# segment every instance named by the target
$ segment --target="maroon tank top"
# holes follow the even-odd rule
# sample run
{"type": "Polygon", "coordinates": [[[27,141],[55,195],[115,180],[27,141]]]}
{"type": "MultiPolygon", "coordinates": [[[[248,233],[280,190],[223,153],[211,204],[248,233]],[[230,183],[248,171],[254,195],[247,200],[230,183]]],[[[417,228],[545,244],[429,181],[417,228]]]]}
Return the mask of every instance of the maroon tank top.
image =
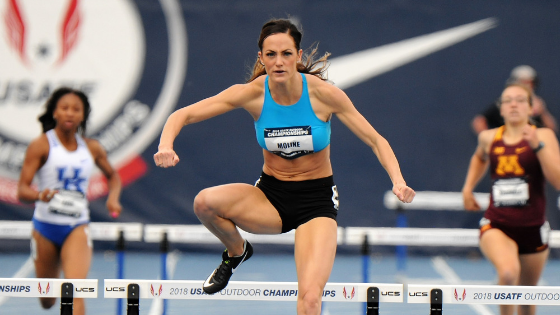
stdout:
{"type": "Polygon", "coordinates": [[[527,141],[523,140],[514,145],[506,145],[503,140],[505,126],[501,126],[497,132],[489,151],[492,185],[490,203],[485,215],[490,221],[498,222],[510,226],[541,226],[545,221],[545,181],[539,160],[530,147],[527,141]]]}

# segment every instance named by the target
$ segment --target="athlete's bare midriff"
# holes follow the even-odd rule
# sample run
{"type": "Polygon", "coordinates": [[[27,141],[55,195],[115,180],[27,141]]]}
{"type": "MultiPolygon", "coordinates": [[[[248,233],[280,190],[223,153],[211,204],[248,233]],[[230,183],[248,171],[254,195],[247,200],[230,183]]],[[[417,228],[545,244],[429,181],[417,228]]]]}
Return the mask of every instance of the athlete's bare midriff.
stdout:
{"type": "Polygon", "coordinates": [[[263,172],[280,180],[287,181],[299,181],[322,178],[333,175],[330,159],[330,146],[329,146],[319,152],[306,155],[292,160],[286,159],[265,150],[263,150],[264,159],[263,172]]]}

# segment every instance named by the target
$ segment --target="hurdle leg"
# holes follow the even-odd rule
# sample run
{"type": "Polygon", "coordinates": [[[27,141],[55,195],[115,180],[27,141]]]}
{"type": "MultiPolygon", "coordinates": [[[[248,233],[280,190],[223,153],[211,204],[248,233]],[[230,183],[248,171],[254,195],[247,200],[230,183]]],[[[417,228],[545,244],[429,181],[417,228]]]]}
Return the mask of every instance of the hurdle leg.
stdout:
{"type": "Polygon", "coordinates": [[[440,289],[432,289],[430,292],[430,315],[442,315],[442,305],[443,301],[442,296],[442,290],[440,289]]]}
{"type": "Polygon", "coordinates": [[[136,284],[132,283],[128,285],[127,290],[127,315],[139,315],[139,300],[140,296],[139,291],[140,290],[138,284],[136,284]]]}
{"type": "Polygon", "coordinates": [[[61,315],[72,315],[73,313],[73,284],[68,282],[66,282],[61,285],[61,306],[60,304],[61,315]]]}
{"type": "MultiPolygon", "coordinates": [[[[125,246],[124,231],[120,230],[119,232],[119,236],[116,244],[117,256],[117,279],[123,279],[124,277],[124,254],[125,246]]],[[[117,299],[117,315],[122,315],[122,299],[117,299]]]]}
{"type": "Polygon", "coordinates": [[[366,315],[379,315],[379,288],[375,287],[369,287],[367,290],[367,310],[366,315]]]}
{"type": "MultiPolygon", "coordinates": [[[[163,280],[167,280],[167,261],[169,249],[169,245],[168,236],[167,232],[164,232],[162,236],[162,240],[160,244],[161,262],[161,279],[163,280]]],[[[164,299],[162,302],[162,315],[166,315],[167,302],[168,301],[164,299]]]]}
{"type": "MultiPolygon", "coordinates": [[[[362,261],[362,282],[364,283],[368,283],[369,281],[369,252],[370,254],[369,248],[369,244],[367,232],[364,236],[364,237],[361,249],[362,261]]],[[[365,313],[368,314],[368,302],[364,303],[365,313]]],[[[369,291],[368,293],[368,298],[369,296],[369,291]]]]}
{"type": "MultiPolygon", "coordinates": [[[[397,271],[400,273],[404,273],[406,269],[407,253],[407,245],[396,245],[397,271]]],[[[408,228],[408,221],[404,209],[399,208],[397,211],[398,215],[396,224],[397,228],[408,228]]]]}

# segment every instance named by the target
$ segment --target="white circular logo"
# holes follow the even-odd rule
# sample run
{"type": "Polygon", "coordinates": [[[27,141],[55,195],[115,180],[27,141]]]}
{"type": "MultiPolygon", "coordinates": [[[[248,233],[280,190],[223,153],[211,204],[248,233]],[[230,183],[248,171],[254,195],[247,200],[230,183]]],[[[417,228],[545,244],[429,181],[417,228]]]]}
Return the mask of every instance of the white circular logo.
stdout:
{"type": "MultiPolygon", "coordinates": [[[[150,144],[159,133],[166,118],[175,107],[183,82],[186,71],[186,29],[177,0],[160,0],[161,18],[148,21],[143,20],[135,4],[131,1],[97,0],[8,0],[0,8],[0,64],[0,152],[0,200],[14,202],[16,183],[28,143],[42,132],[38,117],[44,110],[44,104],[52,92],[60,86],[68,86],[82,90],[88,95],[92,109],[88,122],[87,136],[98,139],[107,150],[110,160],[119,170],[124,183],[132,181],[140,176],[146,166],[138,155],[150,144]],[[166,36],[162,36],[161,30],[167,32],[166,36]]],[[[106,183],[99,173],[96,178],[91,179],[89,196],[94,198],[106,194],[106,183]]]]}

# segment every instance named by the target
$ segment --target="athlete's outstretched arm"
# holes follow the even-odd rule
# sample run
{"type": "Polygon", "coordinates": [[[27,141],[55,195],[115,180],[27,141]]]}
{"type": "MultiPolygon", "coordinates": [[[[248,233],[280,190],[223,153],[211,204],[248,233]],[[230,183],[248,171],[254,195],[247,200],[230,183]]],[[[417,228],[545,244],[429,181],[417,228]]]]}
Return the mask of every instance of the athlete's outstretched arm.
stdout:
{"type": "Polygon", "coordinates": [[[41,201],[48,202],[56,192],[49,189],[46,189],[42,191],[37,191],[31,186],[34,177],[37,172],[46,161],[49,151],[49,145],[46,136],[44,134],[31,142],[28,146],[20,174],[20,178],[18,184],[18,189],[17,194],[19,201],[27,203],[32,203],[39,200],[41,201]]]}
{"type": "Polygon", "coordinates": [[[552,129],[544,128],[535,129],[528,126],[524,129],[524,137],[532,148],[536,148],[539,144],[539,142],[543,142],[544,147],[537,152],[536,155],[540,163],[545,177],[556,190],[560,190],[560,150],[558,140],[555,133],[552,129]]]}
{"type": "Polygon", "coordinates": [[[88,147],[94,159],[95,163],[103,173],[107,179],[109,192],[107,199],[106,206],[112,217],[115,218],[119,216],[122,211],[122,206],[119,200],[121,192],[122,186],[119,174],[114,169],[109,162],[106,151],[97,140],[87,139],[88,147]]]}
{"type": "Polygon", "coordinates": [[[494,138],[495,130],[485,130],[480,133],[478,137],[478,144],[476,150],[471,158],[466,177],[462,190],[464,206],[466,210],[474,210],[472,211],[480,210],[480,206],[474,197],[473,190],[487,171],[489,164],[487,149],[490,144],[490,140],[494,138]]]}
{"type": "Polygon", "coordinates": [[[156,165],[165,168],[174,166],[179,162],[179,158],[173,148],[173,142],[183,127],[187,125],[192,124],[220,115],[240,107],[251,98],[253,92],[249,84],[240,84],[231,87],[214,96],[177,110],[170,115],[167,120],[162,131],[158,148],[158,152],[154,156],[154,161],[156,165]]]}

